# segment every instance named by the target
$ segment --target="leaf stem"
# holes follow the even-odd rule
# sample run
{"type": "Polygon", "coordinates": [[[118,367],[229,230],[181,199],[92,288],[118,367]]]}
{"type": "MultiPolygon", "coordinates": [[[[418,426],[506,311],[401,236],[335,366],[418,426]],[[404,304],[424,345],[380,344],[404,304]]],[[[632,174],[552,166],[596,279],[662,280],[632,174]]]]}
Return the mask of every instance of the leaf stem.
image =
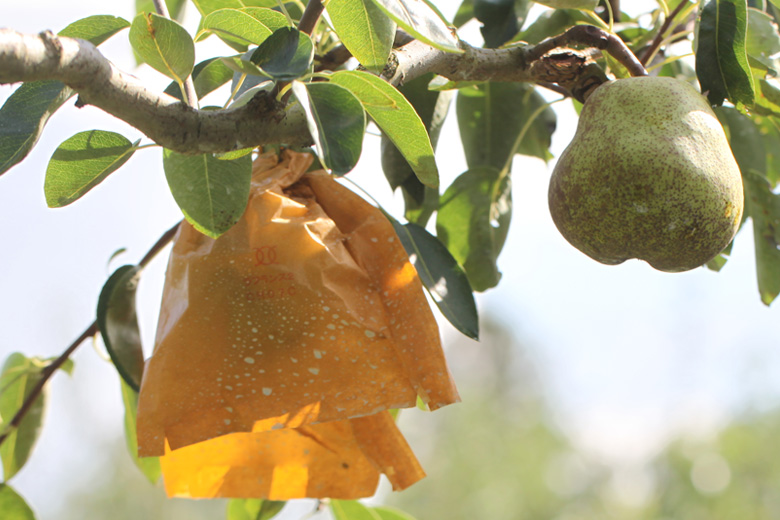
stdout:
{"type": "Polygon", "coordinates": [[[283,0],[276,0],[276,2],[282,13],[283,13],[287,20],[290,26],[295,26],[294,21],[288,11],[285,5],[284,4],[283,0]]]}
{"type": "Polygon", "coordinates": [[[230,95],[223,106],[223,110],[224,109],[228,108],[229,104],[235,97],[237,93],[240,89],[247,77],[247,74],[243,73],[240,77],[236,83],[235,87],[230,94],[230,95]]]}
{"type": "MultiPolygon", "coordinates": [[[[64,352],[42,369],[40,378],[36,384],[30,391],[16,413],[0,435],[0,446],[13,431],[17,429],[34,403],[41,394],[50,377],[62,366],[82,343],[99,332],[96,319],[88,326],[74,342],[67,347],[64,352]]],[[[162,235],[137,265],[144,267],[171,241],[181,222],[180,221],[162,235]]]]}

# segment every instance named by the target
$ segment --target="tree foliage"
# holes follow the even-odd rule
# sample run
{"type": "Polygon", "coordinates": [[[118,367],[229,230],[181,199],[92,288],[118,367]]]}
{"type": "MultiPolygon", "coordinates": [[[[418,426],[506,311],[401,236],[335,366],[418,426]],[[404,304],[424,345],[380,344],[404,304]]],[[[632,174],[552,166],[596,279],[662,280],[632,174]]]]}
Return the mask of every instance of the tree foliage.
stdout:
{"type": "MultiPolygon", "coordinates": [[[[513,157],[520,154],[551,161],[550,140],[557,126],[553,102],[572,100],[576,107],[603,81],[645,73],[674,77],[697,85],[717,111],[741,171],[746,193],[746,218],[752,219],[759,295],[767,306],[780,294],[780,159],[780,32],[780,9],[775,2],[737,0],[661,1],[639,17],[614,9],[620,2],[500,0],[464,0],[449,20],[428,0],[293,0],[196,0],[171,2],[157,13],[152,2],[136,2],[138,13],[131,21],[100,14],[75,21],[56,34],[22,35],[10,29],[0,30],[0,83],[23,82],[0,108],[0,175],[22,164],[57,110],[78,95],[77,105],[92,104],[134,125],[140,131],[130,137],[99,129],[80,129],[53,150],[43,186],[46,202],[52,208],[75,203],[120,168],[129,168],[137,151],[163,146],[162,171],[185,220],[201,233],[216,239],[231,229],[246,211],[256,150],[309,150],[332,175],[347,176],[361,158],[364,136],[376,126],[382,134],[381,168],[392,190],[401,190],[405,205],[403,217],[387,214],[425,285],[444,317],[466,336],[477,338],[480,328],[473,293],[496,287],[502,277],[497,261],[511,226],[513,157]],[[110,38],[125,38],[138,59],[172,80],[165,93],[153,92],[116,71],[95,47],[110,38]],[[450,112],[455,112],[468,168],[446,187],[440,181],[436,154],[447,153],[455,143],[438,143],[439,129],[450,112]],[[222,55],[200,56],[198,43],[208,38],[224,42],[222,55]],[[182,9],[195,7],[201,20],[193,34],[180,23],[182,9]],[[470,22],[479,25],[483,42],[465,42],[457,29],[470,22]]],[[[129,448],[135,452],[135,408],[144,362],[136,323],[135,288],[149,259],[173,236],[173,229],[136,265],[122,266],[108,278],[98,301],[94,324],[58,359],[40,359],[15,352],[5,362],[0,379],[0,452],[5,472],[0,497],[14,518],[33,518],[30,509],[8,483],[31,455],[43,420],[46,383],[83,340],[99,332],[123,382],[129,448]]],[[[405,518],[403,514],[350,501],[329,504],[337,520],[405,518]]],[[[281,504],[237,501],[228,508],[228,518],[273,518],[281,504]]],[[[159,466],[131,454],[152,482],[159,477],[159,466]]],[[[728,259],[729,247],[707,265],[719,271],[728,259]]]]}

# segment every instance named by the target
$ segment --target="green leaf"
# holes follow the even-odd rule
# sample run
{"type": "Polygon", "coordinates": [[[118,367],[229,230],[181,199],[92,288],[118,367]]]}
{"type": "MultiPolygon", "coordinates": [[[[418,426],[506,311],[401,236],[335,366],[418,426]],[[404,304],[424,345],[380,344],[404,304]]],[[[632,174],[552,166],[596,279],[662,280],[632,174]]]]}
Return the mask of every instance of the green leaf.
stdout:
{"type": "Polygon", "coordinates": [[[243,157],[252,153],[255,149],[255,147],[250,147],[214,155],[220,160],[234,160],[243,157]]]}
{"type": "Polygon", "coordinates": [[[126,383],[124,379],[120,379],[123,403],[125,409],[124,422],[125,438],[128,451],[134,463],[152,484],[157,484],[161,475],[161,469],[158,457],[138,457],[136,421],[137,417],[138,393],[126,383]]]}
{"type": "MultiPolygon", "coordinates": [[[[392,189],[401,188],[405,204],[405,219],[423,226],[438,207],[439,193],[438,188],[431,188],[422,184],[407,161],[398,149],[384,134],[381,139],[381,160],[383,171],[392,189]]],[[[453,93],[447,92],[442,93],[429,90],[428,84],[433,74],[427,74],[400,86],[399,90],[410,103],[419,115],[427,130],[432,147],[435,148],[444,121],[448,113],[453,93]]]]}
{"type": "Polygon", "coordinates": [[[739,113],[736,109],[728,107],[717,107],[715,111],[718,118],[727,134],[730,146],[741,172],[746,172],[750,170],[754,170],[764,175],[766,171],[766,153],[759,129],[751,119],[739,113]]]}
{"type": "Polygon", "coordinates": [[[746,0],[706,0],[700,13],[696,43],[696,73],[700,83],[702,92],[706,93],[711,104],[720,106],[726,98],[736,104],[753,105],[755,88],[749,67],[745,46],[747,23],[746,0]]]}
{"type": "Polygon", "coordinates": [[[268,38],[276,30],[288,26],[286,17],[281,13],[269,9],[259,8],[245,8],[241,9],[222,9],[211,12],[202,20],[202,29],[216,34],[231,47],[241,52],[245,52],[250,44],[258,45],[268,38]]]}
{"type": "MultiPolygon", "coordinates": [[[[166,0],[166,5],[171,18],[180,21],[183,17],[186,0],[166,0]]],[[[153,0],[135,0],[136,9],[136,13],[154,13],[156,10],[153,0]]]]}
{"type": "Polygon", "coordinates": [[[330,0],[326,7],[332,24],[342,43],[359,62],[368,70],[380,74],[384,68],[392,48],[396,29],[396,24],[371,0],[330,0]]]}
{"type": "Polygon", "coordinates": [[[485,47],[492,48],[497,48],[514,37],[519,30],[518,18],[515,12],[515,0],[474,0],[473,11],[475,16],[482,24],[480,30],[485,43],[485,47]]]}
{"type": "Polygon", "coordinates": [[[381,520],[415,520],[414,517],[403,511],[396,509],[382,506],[380,507],[374,507],[373,512],[377,514],[381,520]]]}
{"type": "Polygon", "coordinates": [[[391,218],[394,228],[426,288],[444,317],[461,333],[475,340],[479,338],[479,323],[477,310],[471,286],[463,269],[439,240],[422,227],[413,223],[401,224],[391,218]]]}
{"type": "Polygon", "coordinates": [[[331,500],[330,505],[331,510],[336,520],[382,520],[380,516],[374,511],[355,500],[331,500]]]}
{"type": "MultiPolygon", "coordinates": [[[[211,58],[198,63],[194,68],[192,72],[193,81],[197,97],[201,99],[232,79],[233,75],[233,70],[226,66],[224,62],[217,58],[211,58]]],[[[174,81],[168,85],[164,92],[182,101],[182,93],[177,83],[174,81]]]]}
{"type": "Polygon", "coordinates": [[[228,502],[226,520],[269,520],[278,514],[287,503],[283,501],[279,501],[256,499],[233,499],[228,502]]]}
{"type": "Polygon", "coordinates": [[[530,44],[536,44],[549,36],[561,33],[576,23],[576,22],[589,21],[588,17],[579,11],[575,10],[555,9],[557,10],[547,10],[543,12],[522,32],[515,37],[512,41],[519,41],[521,40],[530,44]]]}
{"type": "Polygon", "coordinates": [[[97,46],[105,41],[118,32],[130,26],[130,22],[122,18],[108,15],[95,15],[78,20],[70,24],[58,33],[59,36],[84,39],[97,46]]]}
{"type": "Polygon", "coordinates": [[[518,149],[514,150],[515,143],[527,120],[535,111],[546,104],[544,98],[529,85],[518,83],[486,83],[477,87],[464,88],[458,91],[456,109],[461,137],[469,169],[479,166],[492,166],[501,170],[511,155],[517,153],[538,157],[546,161],[552,157],[549,149],[552,134],[557,126],[555,112],[549,107],[532,123],[518,149]]]}
{"type": "Polygon", "coordinates": [[[473,18],[474,18],[474,0],[463,0],[458,9],[452,21],[452,25],[459,28],[473,18]]]}
{"type": "Polygon", "coordinates": [[[314,48],[311,39],[307,34],[290,27],[284,27],[277,30],[257,47],[251,57],[251,61],[270,77],[276,80],[285,81],[292,81],[308,72],[313,62],[314,48]]]}
{"type": "MultiPolygon", "coordinates": [[[[50,116],[66,102],[75,92],[61,82],[48,80],[23,83],[6,101],[0,110],[0,175],[23,160],[36,144],[50,116]]],[[[95,45],[99,45],[117,32],[129,26],[129,22],[121,18],[101,15],[88,17],[72,23],[59,32],[60,36],[85,39],[95,45]]]]}
{"type": "Polygon", "coordinates": [[[194,43],[186,30],[176,22],[153,13],[139,15],[134,19],[130,29],[129,38],[134,51],[150,66],[181,84],[189,76],[193,69],[195,60],[194,43]]]}
{"type": "Polygon", "coordinates": [[[442,16],[426,0],[371,0],[402,28],[416,38],[434,47],[447,52],[458,53],[464,52],[459,46],[459,41],[442,16]]]}
{"type": "Polygon", "coordinates": [[[222,63],[231,70],[239,74],[244,74],[252,76],[262,76],[264,79],[268,77],[263,71],[251,62],[241,57],[243,56],[232,56],[230,57],[223,57],[219,58],[222,63]]]}
{"type": "Polygon", "coordinates": [[[780,196],[772,192],[766,178],[758,172],[751,170],[743,173],[743,177],[745,190],[746,212],[753,221],[758,286],[761,299],[764,304],[770,305],[780,292],[780,196]]]}
{"type": "Polygon", "coordinates": [[[748,21],[746,41],[746,50],[748,57],[762,64],[765,70],[777,73],[780,69],[780,59],[778,59],[778,53],[780,53],[780,35],[778,32],[778,27],[773,18],[764,12],[754,8],[748,8],[748,21]]]}
{"type": "Polygon", "coordinates": [[[106,281],[99,296],[97,308],[97,323],[110,357],[121,377],[134,390],[138,392],[143,372],[144,361],[137,316],[135,298],[141,270],[140,266],[125,265],[118,268],[106,281]]]}
{"type": "MultiPolygon", "coordinates": [[[[61,365],[58,369],[68,374],[66,375],[72,376],[74,368],[75,368],[75,364],[72,359],[66,359],[61,365]]],[[[47,364],[52,362],[55,358],[46,359],[47,364]]]]}
{"type": "Polygon", "coordinates": [[[267,8],[276,7],[278,4],[277,0],[193,0],[193,2],[203,17],[218,9],[231,8],[238,9],[248,7],[265,7],[267,8]]]}
{"type": "Polygon", "coordinates": [[[411,167],[418,179],[427,186],[434,187],[439,186],[439,177],[434,155],[434,151],[424,124],[414,108],[400,92],[387,82],[378,77],[366,72],[356,71],[343,71],[333,74],[331,82],[345,87],[359,99],[366,111],[401,153],[411,167]]]}
{"type": "Polygon", "coordinates": [[[118,133],[99,130],[93,130],[78,133],[64,141],[55,151],[47,167],[44,188],[48,208],[63,207],[78,199],[127,162],[136,149],[138,142],[134,144],[118,133]]]}
{"type": "Polygon", "coordinates": [[[508,175],[502,175],[496,167],[480,166],[471,169],[460,175],[448,188],[442,196],[436,224],[437,235],[458,262],[465,270],[472,288],[477,291],[483,291],[497,285],[501,275],[497,267],[496,262],[506,238],[511,218],[511,183],[508,175]]]}
{"type": "Polygon", "coordinates": [[[26,501],[9,485],[4,483],[0,483],[0,510],[3,515],[3,520],[35,520],[35,515],[31,508],[27,505],[26,501]]]}
{"type": "Polygon", "coordinates": [[[577,9],[594,11],[598,5],[599,0],[533,0],[537,3],[556,9],[577,9]]]}
{"type": "Polygon", "coordinates": [[[705,264],[707,268],[713,271],[718,272],[725,266],[731,253],[732,248],[734,240],[731,241],[727,247],[716,256],[705,264]]]}
{"type": "Polygon", "coordinates": [[[188,221],[197,229],[205,235],[216,238],[235,224],[244,212],[248,201],[251,176],[251,156],[248,155],[235,160],[221,160],[210,154],[191,156],[180,154],[164,149],[163,162],[166,177],[173,196],[188,221]]]}
{"type": "Polygon", "coordinates": [[[45,396],[43,392],[37,397],[16,429],[11,429],[10,423],[41,378],[41,373],[46,363],[38,358],[28,358],[20,353],[13,353],[6,360],[0,373],[0,433],[8,433],[8,436],[0,447],[0,458],[3,464],[4,480],[8,481],[22,468],[29,458],[40,433],[45,405],[45,396]]]}
{"type": "MultiPolygon", "coordinates": [[[[36,144],[50,116],[64,104],[75,92],[61,82],[48,80],[23,83],[6,101],[0,110],[0,175],[23,160],[36,144]]],[[[130,25],[126,20],[117,17],[100,15],[88,17],[72,23],[59,32],[60,36],[85,39],[95,45],[99,45],[113,35],[130,25]]]]}
{"type": "Polygon", "coordinates": [[[306,112],[308,128],[315,143],[317,154],[324,165],[337,175],[346,174],[354,168],[361,155],[363,138],[366,123],[364,110],[361,103],[349,90],[336,84],[323,82],[305,83],[294,81],[291,90],[306,112]]]}
{"type": "Polygon", "coordinates": [[[22,84],[6,101],[0,110],[0,175],[22,161],[36,144],[49,117],[58,109],[73,95],[74,91],[57,81],[36,81],[22,84]]]}

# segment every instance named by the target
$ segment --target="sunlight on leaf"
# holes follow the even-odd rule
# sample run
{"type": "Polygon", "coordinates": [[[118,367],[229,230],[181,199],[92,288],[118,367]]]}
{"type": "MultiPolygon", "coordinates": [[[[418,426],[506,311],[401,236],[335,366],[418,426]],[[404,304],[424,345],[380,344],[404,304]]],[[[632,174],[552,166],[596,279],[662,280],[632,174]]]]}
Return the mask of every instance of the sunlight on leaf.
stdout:
{"type": "Polygon", "coordinates": [[[136,423],[138,397],[138,393],[123,380],[120,380],[123,404],[125,409],[124,420],[124,426],[126,445],[130,456],[136,466],[152,484],[156,484],[159,480],[161,475],[161,469],[158,457],[138,457],[136,423]]]}
{"type": "Polygon", "coordinates": [[[35,514],[22,497],[10,486],[4,483],[0,483],[0,510],[3,520],[35,520],[35,514]]]}
{"type": "Polygon", "coordinates": [[[506,238],[511,218],[511,183],[508,175],[502,176],[499,170],[493,167],[481,166],[469,170],[462,174],[450,185],[442,196],[436,223],[437,235],[458,262],[465,270],[472,288],[478,292],[496,286],[501,277],[496,263],[506,238]]]}
{"type": "Polygon", "coordinates": [[[400,92],[384,80],[367,72],[355,71],[335,72],[330,81],[349,89],[361,102],[364,108],[379,127],[398,149],[411,167],[420,181],[427,186],[437,187],[439,183],[438,171],[434,156],[434,151],[422,120],[413,107],[400,92]]]}
{"type": "Polygon", "coordinates": [[[395,22],[391,19],[371,0],[331,0],[327,5],[327,10],[334,28],[344,45],[350,52],[367,70],[379,74],[385,66],[393,44],[396,28],[395,22]]]}
{"type": "Polygon", "coordinates": [[[95,130],[78,133],[60,144],[52,156],[47,167],[44,188],[47,204],[51,208],[65,206],[77,200],[101,182],[110,174],[118,169],[128,161],[136,149],[138,142],[132,143],[122,135],[114,132],[95,130]]]}
{"type": "Polygon", "coordinates": [[[211,154],[206,154],[193,156],[180,154],[164,149],[163,156],[163,167],[172,194],[187,220],[201,232],[215,239],[235,224],[243,213],[248,200],[251,174],[251,156],[248,155],[234,160],[221,160],[211,154]]]}
{"type": "Polygon", "coordinates": [[[429,4],[422,0],[373,0],[381,9],[401,27],[412,35],[424,42],[434,47],[447,52],[460,53],[464,52],[459,46],[459,41],[444,19],[429,4]]]}
{"type": "Polygon", "coordinates": [[[29,358],[20,353],[13,353],[6,359],[0,374],[0,432],[9,434],[0,447],[0,457],[2,461],[4,480],[8,481],[25,465],[35,445],[41,430],[45,405],[45,396],[42,392],[33,403],[17,428],[11,429],[11,421],[40,379],[42,370],[46,363],[37,358],[29,358]]]}
{"type": "Polygon", "coordinates": [[[253,8],[245,9],[221,9],[212,12],[204,18],[201,25],[202,29],[215,33],[224,41],[233,48],[241,52],[245,52],[250,44],[258,45],[264,41],[276,30],[288,26],[286,17],[281,13],[269,9],[253,8]]]}
{"type": "Polygon", "coordinates": [[[188,32],[176,22],[155,14],[140,14],[134,19],[130,29],[129,38],[134,51],[151,67],[180,83],[184,81],[193,70],[195,59],[194,43],[188,32]]]}

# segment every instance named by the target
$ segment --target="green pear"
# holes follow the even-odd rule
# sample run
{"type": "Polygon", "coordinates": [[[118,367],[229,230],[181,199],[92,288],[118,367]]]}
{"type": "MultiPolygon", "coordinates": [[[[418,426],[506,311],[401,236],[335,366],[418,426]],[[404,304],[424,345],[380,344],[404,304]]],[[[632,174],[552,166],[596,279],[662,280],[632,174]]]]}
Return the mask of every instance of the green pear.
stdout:
{"type": "Polygon", "coordinates": [[[637,77],[609,82],[598,87],[585,102],[574,138],[556,163],[549,187],[549,205],[552,217],[561,234],[578,249],[599,262],[612,265],[634,258],[645,260],[656,269],[669,272],[686,271],[702,265],[714,257],[730,243],[739,227],[743,211],[744,200],[741,176],[723,129],[705,98],[691,85],[673,78],[657,77],[637,77]]]}

